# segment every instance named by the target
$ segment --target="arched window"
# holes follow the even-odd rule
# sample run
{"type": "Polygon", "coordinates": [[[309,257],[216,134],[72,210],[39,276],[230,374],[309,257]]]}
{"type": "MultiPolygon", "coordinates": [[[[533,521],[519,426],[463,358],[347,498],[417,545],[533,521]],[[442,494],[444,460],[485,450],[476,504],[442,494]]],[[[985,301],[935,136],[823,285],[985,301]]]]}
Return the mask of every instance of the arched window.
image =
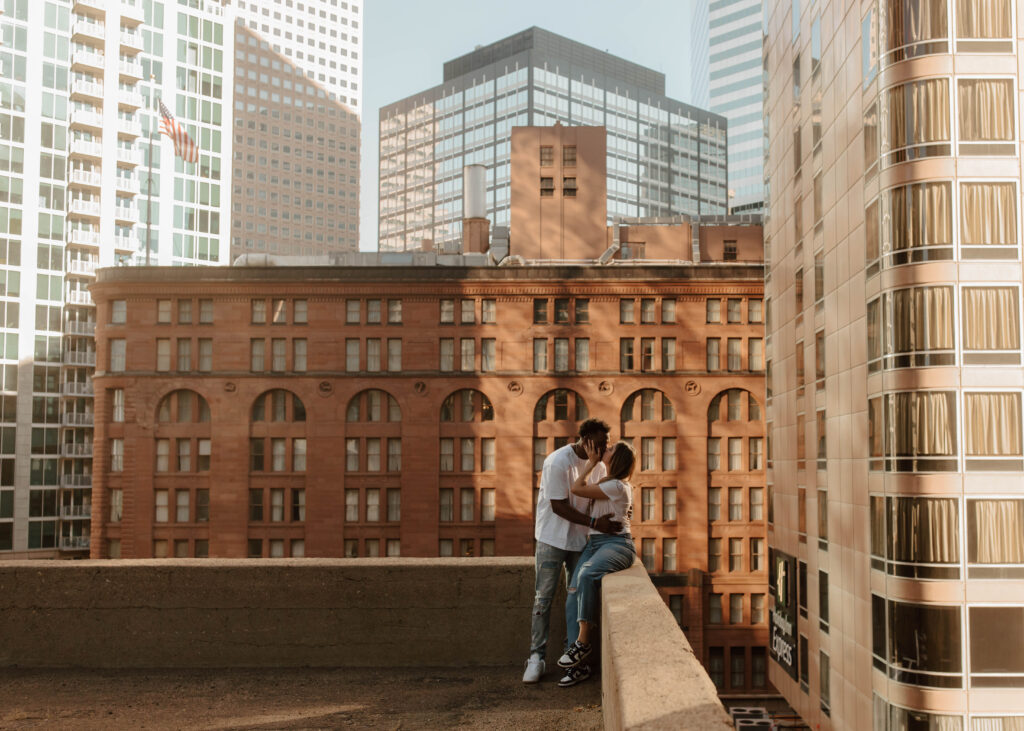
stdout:
{"type": "Polygon", "coordinates": [[[570,421],[579,422],[589,418],[589,412],[584,399],[577,393],[569,389],[556,389],[544,394],[538,401],[534,410],[534,422],[557,421],[570,421]]]}
{"type": "Polygon", "coordinates": [[[191,390],[184,389],[170,392],[160,401],[157,411],[157,423],[202,423],[210,421],[210,410],[207,401],[199,394],[191,390]]]}
{"type": "Polygon", "coordinates": [[[464,389],[455,392],[448,396],[442,404],[440,412],[440,422],[494,421],[494,409],[489,399],[482,392],[471,389],[464,389]]]}
{"type": "Polygon", "coordinates": [[[622,408],[621,415],[622,422],[643,421],[675,421],[675,411],[672,403],[666,394],[654,389],[644,389],[630,395],[626,400],[622,408]]]}
{"type": "Polygon", "coordinates": [[[371,389],[358,393],[349,401],[346,411],[346,422],[401,422],[401,410],[396,400],[388,393],[382,390],[371,389]]]}
{"type": "Polygon", "coordinates": [[[278,389],[263,393],[255,400],[252,411],[252,422],[266,421],[273,422],[303,422],[307,419],[304,405],[297,395],[285,390],[278,389]]]}
{"type": "Polygon", "coordinates": [[[718,394],[713,398],[709,406],[707,418],[709,423],[717,421],[760,421],[762,417],[760,405],[752,393],[742,389],[729,389],[718,394]]]}

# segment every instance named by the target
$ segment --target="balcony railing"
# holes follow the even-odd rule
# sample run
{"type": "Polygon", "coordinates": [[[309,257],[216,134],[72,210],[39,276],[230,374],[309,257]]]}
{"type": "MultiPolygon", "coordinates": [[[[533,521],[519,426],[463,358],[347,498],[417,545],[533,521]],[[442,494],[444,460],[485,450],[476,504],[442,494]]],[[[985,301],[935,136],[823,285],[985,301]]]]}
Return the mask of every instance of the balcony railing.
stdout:
{"type": "Polygon", "coordinates": [[[118,102],[120,107],[127,108],[138,109],[144,105],[144,100],[141,93],[134,91],[128,91],[123,89],[119,91],[118,102]]]}
{"type": "Polygon", "coordinates": [[[77,50],[72,53],[71,61],[73,70],[87,69],[91,71],[96,71],[102,73],[105,58],[102,52],[91,50],[77,50]]]}
{"type": "MultiPolygon", "coordinates": [[[[96,355],[94,352],[69,350],[64,352],[64,363],[68,365],[87,366],[95,366],[96,362],[96,355]]],[[[77,295],[82,293],[73,293],[77,295]]]]}
{"type": "Polygon", "coordinates": [[[99,218],[101,209],[100,202],[81,199],[74,199],[70,202],[69,213],[76,215],[94,217],[99,218]]]}
{"type": "Polygon", "coordinates": [[[99,83],[82,80],[75,80],[72,85],[71,90],[71,97],[74,101],[77,98],[84,98],[90,101],[95,101],[100,102],[103,98],[103,85],[99,83]]]}
{"type": "Polygon", "coordinates": [[[93,426],[94,422],[94,415],[90,412],[86,413],[78,412],[65,412],[62,421],[64,426],[93,426]]]}
{"type": "Polygon", "coordinates": [[[73,259],[68,262],[68,272],[74,274],[78,274],[94,276],[97,265],[96,261],[80,260],[73,259]]]}
{"type": "Polygon", "coordinates": [[[92,457],[93,453],[93,446],[91,442],[86,443],[64,443],[62,446],[62,456],[67,457],[92,457]]]}
{"type": "Polygon", "coordinates": [[[124,53],[140,53],[144,48],[141,34],[135,31],[121,31],[120,37],[121,51],[124,53]]]}
{"type": "Polygon", "coordinates": [[[105,38],[105,27],[103,23],[83,20],[79,20],[72,24],[72,41],[102,46],[105,38]]]}
{"type": "Polygon", "coordinates": [[[122,23],[132,23],[139,24],[144,21],[144,12],[140,3],[135,0],[122,0],[120,10],[121,19],[122,23]]]}
{"type": "Polygon", "coordinates": [[[69,242],[74,245],[96,247],[100,247],[100,237],[98,232],[79,229],[72,229],[70,233],[69,242]]]}
{"type": "Polygon", "coordinates": [[[119,121],[118,132],[119,136],[125,137],[136,138],[142,136],[142,126],[140,122],[136,120],[129,120],[121,118],[119,121]]]}
{"type": "Polygon", "coordinates": [[[60,537],[59,549],[63,550],[88,550],[90,546],[90,538],[87,536],[73,536],[71,537],[60,537]]]}
{"type": "Polygon", "coordinates": [[[69,178],[70,184],[93,188],[100,188],[102,180],[100,173],[95,171],[85,170],[71,170],[69,178]]]}
{"type": "Polygon", "coordinates": [[[142,154],[141,150],[134,148],[117,147],[117,161],[119,165],[138,166],[142,164],[142,154]]]}
{"type": "Polygon", "coordinates": [[[102,115],[97,112],[84,109],[72,109],[70,119],[70,124],[72,128],[86,128],[90,130],[102,130],[103,124],[102,115]]]}
{"type": "Polygon", "coordinates": [[[102,158],[102,146],[100,143],[86,140],[73,140],[71,146],[70,151],[72,157],[85,157],[99,160],[102,158]]]}
{"type": "Polygon", "coordinates": [[[116,251],[123,252],[134,252],[136,249],[136,240],[131,236],[115,235],[114,240],[114,247],[116,251]]]}
{"type": "Polygon", "coordinates": [[[92,15],[102,17],[105,13],[105,4],[104,0],[74,0],[73,5],[73,11],[76,13],[92,15]]]}
{"type": "Polygon", "coordinates": [[[141,80],[143,75],[143,69],[142,64],[137,61],[122,61],[119,62],[119,74],[124,79],[141,80]]]}
{"type": "Polygon", "coordinates": [[[138,211],[135,207],[115,206],[115,219],[121,222],[138,223],[139,219],[138,211]]]}
{"type": "MultiPolygon", "coordinates": [[[[94,304],[88,291],[72,290],[66,294],[66,301],[71,304],[82,305],[92,305],[94,304]]],[[[93,361],[90,365],[95,365],[95,357],[93,353],[93,361]]]]}
{"type": "Polygon", "coordinates": [[[61,476],[61,486],[65,488],[91,488],[92,484],[91,474],[66,474],[61,476]]]}
{"type": "Polygon", "coordinates": [[[91,517],[91,505],[65,505],[61,507],[60,516],[64,519],[87,519],[91,517]]]}
{"type": "Polygon", "coordinates": [[[139,181],[135,178],[126,178],[121,176],[117,176],[116,181],[116,188],[118,192],[125,193],[130,193],[136,196],[140,191],[140,186],[139,181]]]}
{"type": "Polygon", "coordinates": [[[65,381],[62,386],[62,394],[72,396],[91,396],[95,393],[91,382],[86,383],[71,381],[65,381]]]}

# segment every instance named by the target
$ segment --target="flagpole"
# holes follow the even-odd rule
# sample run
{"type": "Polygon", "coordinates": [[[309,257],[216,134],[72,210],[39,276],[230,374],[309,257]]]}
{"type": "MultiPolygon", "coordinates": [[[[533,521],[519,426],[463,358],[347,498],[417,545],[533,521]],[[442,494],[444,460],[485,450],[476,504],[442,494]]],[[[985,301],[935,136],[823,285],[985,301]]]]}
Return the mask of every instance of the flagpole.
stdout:
{"type": "Polygon", "coordinates": [[[148,174],[147,197],[147,226],[146,249],[146,266],[150,266],[151,235],[152,221],[151,209],[152,199],[153,146],[153,126],[156,122],[153,107],[153,83],[155,79],[155,75],[151,73],[150,78],[151,99],[150,97],[149,104],[151,115],[148,146],[148,174]]]}

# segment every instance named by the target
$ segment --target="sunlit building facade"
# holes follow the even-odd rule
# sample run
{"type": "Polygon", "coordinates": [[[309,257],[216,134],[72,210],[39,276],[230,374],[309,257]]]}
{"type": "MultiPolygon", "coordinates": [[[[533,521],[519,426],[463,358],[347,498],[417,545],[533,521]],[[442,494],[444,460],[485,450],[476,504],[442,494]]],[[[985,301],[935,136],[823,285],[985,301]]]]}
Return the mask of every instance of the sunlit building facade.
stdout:
{"type": "Polygon", "coordinates": [[[482,164],[487,168],[486,211],[494,226],[510,225],[510,134],[513,126],[594,125],[607,127],[607,220],[617,216],[648,217],[726,213],[726,119],[665,96],[665,75],[538,28],[531,28],[444,64],[444,83],[380,109],[379,246],[381,251],[419,250],[425,240],[438,247],[456,244],[461,237],[463,165],[482,164]]]}
{"type": "Polygon", "coordinates": [[[1021,8],[1008,0],[988,2],[800,2],[765,4],[765,59],[770,146],[767,167],[771,191],[766,228],[770,557],[772,682],[812,728],[1001,731],[1024,728],[1024,446],[1022,440],[1020,189],[1021,8]]]}
{"type": "Polygon", "coordinates": [[[220,3],[102,2],[33,2],[14,0],[3,4],[0,121],[2,185],[4,353],[0,451],[0,553],[34,556],[72,555],[89,549],[89,533],[93,412],[91,374],[95,365],[95,308],[88,289],[99,266],[146,262],[148,220],[154,221],[148,256],[153,263],[184,265],[226,262],[228,198],[220,196],[231,140],[221,138],[225,114],[230,115],[231,54],[223,54],[224,10],[220,3]],[[182,165],[164,137],[154,139],[150,204],[148,137],[156,134],[155,116],[149,112],[154,96],[160,96],[201,147],[199,164],[182,165]]]}

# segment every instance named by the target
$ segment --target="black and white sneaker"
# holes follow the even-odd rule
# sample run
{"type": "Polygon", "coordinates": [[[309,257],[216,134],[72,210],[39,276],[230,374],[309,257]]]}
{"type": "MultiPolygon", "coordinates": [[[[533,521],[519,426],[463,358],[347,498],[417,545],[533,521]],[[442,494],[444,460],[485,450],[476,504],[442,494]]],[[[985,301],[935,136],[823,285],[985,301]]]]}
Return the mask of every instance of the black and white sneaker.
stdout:
{"type": "Polygon", "coordinates": [[[557,661],[558,666],[564,669],[574,667],[591,654],[592,644],[584,644],[576,640],[557,661]]]}
{"type": "Polygon", "coordinates": [[[558,685],[563,688],[570,687],[586,680],[591,676],[591,670],[588,664],[583,664],[568,668],[565,676],[560,679],[558,685]]]}

